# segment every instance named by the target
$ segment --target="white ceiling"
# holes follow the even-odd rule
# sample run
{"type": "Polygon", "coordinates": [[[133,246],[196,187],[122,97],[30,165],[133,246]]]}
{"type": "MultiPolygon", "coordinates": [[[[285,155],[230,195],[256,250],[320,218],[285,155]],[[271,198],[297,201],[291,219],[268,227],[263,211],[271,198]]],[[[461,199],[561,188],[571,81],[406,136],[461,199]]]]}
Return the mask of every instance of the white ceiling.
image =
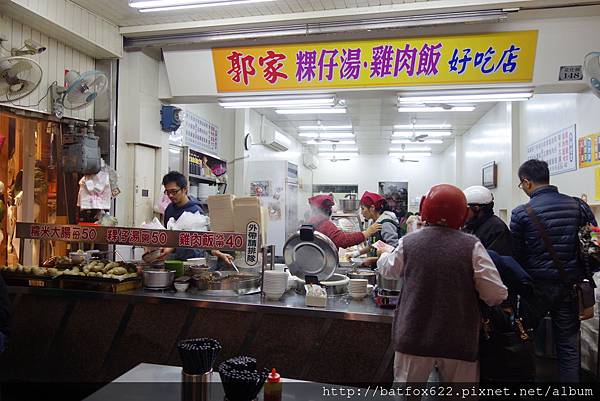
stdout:
{"type": "MultiPolygon", "coordinates": [[[[357,146],[348,147],[358,147],[361,154],[378,154],[387,155],[391,145],[391,137],[394,125],[401,124],[410,124],[414,117],[418,124],[451,124],[454,133],[453,137],[445,139],[443,144],[415,144],[415,146],[428,146],[432,148],[432,152],[437,153],[444,151],[453,141],[454,136],[460,136],[470,128],[493,107],[496,103],[479,103],[474,112],[401,113],[397,112],[397,96],[395,91],[355,91],[337,94],[339,98],[346,100],[347,106],[347,114],[303,115],[279,115],[271,108],[256,109],[288,134],[297,135],[299,125],[316,125],[317,120],[321,121],[323,125],[352,125],[356,138],[357,146]]],[[[295,136],[299,140],[304,142],[308,139],[295,136]]],[[[345,146],[338,145],[340,151],[345,146]]],[[[402,145],[394,145],[396,149],[402,145]]],[[[411,146],[407,144],[408,151],[411,146]]]]}
{"type": "MultiPolygon", "coordinates": [[[[415,0],[280,0],[262,3],[252,3],[248,5],[236,5],[216,7],[201,8],[194,10],[184,10],[168,12],[148,13],[141,13],[128,5],[128,0],[72,0],[77,4],[103,17],[120,26],[128,26],[183,22],[205,20],[284,14],[350,8],[376,6],[409,3],[415,3],[415,0]]],[[[429,2],[441,0],[417,0],[421,2],[429,2]]]]}
{"type": "MultiPolygon", "coordinates": [[[[578,4],[596,3],[596,0],[279,0],[262,3],[254,3],[246,5],[233,5],[173,11],[169,12],[141,13],[128,5],[128,0],[70,0],[121,27],[148,26],[163,24],[188,23],[197,21],[238,19],[251,23],[252,17],[281,16],[280,22],[273,19],[273,23],[284,22],[293,15],[303,13],[306,18],[315,20],[325,17],[332,19],[359,18],[371,15],[388,15],[401,13],[436,12],[518,7],[535,8],[557,6],[567,7],[578,4]]],[[[152,31],[155,35],[158,31],[152,31]]]]}

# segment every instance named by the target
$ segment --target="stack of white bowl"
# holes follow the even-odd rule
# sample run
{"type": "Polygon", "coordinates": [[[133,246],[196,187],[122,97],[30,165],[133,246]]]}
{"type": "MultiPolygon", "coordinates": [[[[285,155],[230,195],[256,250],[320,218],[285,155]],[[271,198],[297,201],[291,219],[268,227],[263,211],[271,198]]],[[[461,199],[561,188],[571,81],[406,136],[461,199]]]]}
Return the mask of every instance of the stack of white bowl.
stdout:
{"type": "Polygon", "coordinates": [[[360,299],[364,298],[367,294],[367,289],[368,279],[350,279],[348,286],[348,291],[351,297],[355,299],[360,299]]]}
{"type": "Polygon", "coordinates": [[[272,300],[276,300],[280,299],[287,289],[288,283],[288,273],[284,271],[270,270],[266,270],[264,273],[264,278],[262,286],[263,291],[268,299],[272,300]]]}

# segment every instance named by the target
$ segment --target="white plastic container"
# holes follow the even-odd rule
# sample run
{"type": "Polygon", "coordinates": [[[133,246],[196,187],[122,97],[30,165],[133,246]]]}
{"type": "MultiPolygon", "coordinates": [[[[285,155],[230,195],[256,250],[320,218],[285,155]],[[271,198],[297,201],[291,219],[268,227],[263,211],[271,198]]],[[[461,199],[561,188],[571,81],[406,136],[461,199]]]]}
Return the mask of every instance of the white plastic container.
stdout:
{"type": "Polygon", "coordinates": [[[309,285],[305,285],[306,294],[305,301],[305,305],[308,306],[325,308],[327,303],[327,294],[324,289],[319,286],[309,285]],[[319,287],[320,291],[319,290],[319,295],[313,295],[314,291],[313,287],[319,287]]]}

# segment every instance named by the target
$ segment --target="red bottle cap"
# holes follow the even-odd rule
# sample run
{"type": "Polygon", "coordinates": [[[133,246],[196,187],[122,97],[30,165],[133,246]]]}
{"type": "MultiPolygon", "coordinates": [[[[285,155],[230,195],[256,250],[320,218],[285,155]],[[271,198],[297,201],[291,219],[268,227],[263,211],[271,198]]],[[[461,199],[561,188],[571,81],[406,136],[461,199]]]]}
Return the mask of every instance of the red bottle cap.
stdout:
{"type": "Polygon", "coordinates": [[[270,374],[268,375],[268,379],[267,379],[269,383],[276,383],[280,382],[281,377],[280,376],[276,371],[275,367],[274,369],[273,367],[272,370],[270,374]]]}

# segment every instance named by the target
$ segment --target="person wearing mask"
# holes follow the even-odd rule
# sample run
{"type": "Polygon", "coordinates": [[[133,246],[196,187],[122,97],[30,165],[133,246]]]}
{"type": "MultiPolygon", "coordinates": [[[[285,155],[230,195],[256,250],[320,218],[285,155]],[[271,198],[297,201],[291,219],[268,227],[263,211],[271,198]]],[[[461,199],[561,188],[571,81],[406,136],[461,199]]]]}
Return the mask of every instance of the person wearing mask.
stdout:
{"type": "Polygon", "coordinates": [[[441,382],[477,382],[479,378],[478,365],[478,355],[480,318],[479,299],[491,306],[499,304],[507,297],[507,290],[486,250],[476,237],[459,231],[467,215],[466,197],[459,188],[446,184],[432,186],[421,202],[421,214],[425,227],[401,238],[396,249],[382,248],[378,251],[381,255],[377,263],[379,273],[386,277],[403,280],[403,286],[395,312],[392,337],[396,353],[394,361],[394,382],[426,382],[434,366],[438,368],[441,382]]]}
{"type": "Polygon", "coordinates": [[[489,189],[482,186],[471,186],[464,190],[469,210],[463,231],[475,235],[487,250],[492,250],[503,256],[512,256],[512,241],[510,231],[507,225],[498,217],[494,213],[494,199],[493,195],[489,189]]]}
{"type": "Polygon", "coordinates": [[[397,246],[399,238],[400,224],[395,214],[389,209],[388,204],[385,198],[378,194],[366,191],[361,198],[360,203],[361,212],[366,221],[371,221],[375,223],[381,224],[381,230],[371,237],[371,244],[356,251],[350,254],[351,257],[358,257],[359,255],[368,254],[369,256],[362,264],[368,266],[375,265],[377,261],[376,251],[371,245],[380,240],[386,244],[394,248],[397,246]]]}
{"type": "Polygon", "coordinates": [[[515,257],[533,279],[539,301],[535,303],[533,326],[549,311],[551,316],[559,368],[559,380],[566,382],[578,382],[581,363],[581,357],[579,343],[580,323],[577,297],[573,293],[571,285],[586,277],[585,267],[578,260],[579,241],[578,236],[579,228],[587,224],[597,225],[596,221],[590,207],[579,199],[560,193],[557,187],[549,184],[550,173],[546,161],[532,159],[522,164],[518,170],[519,186],[530,199],[528,203],[515,208],[512,213],[510,226],[515,257]],[[561,275],[561,271],[544,241],[544,232],[551,246],[564,268],[566,278],[561,275]]]}
{"type": "MultiPolygon", "coordinates": [[[[177,221],[184,212],[205,214],[202,208],[197,200],[188,194],[188,185],[187,180],[184,175],[176,171],[171,171],[163,177],[162,183],[165,189],[164,193],[169,197],[170,203],[165,210],[164,217],[164,225],[167,226],[168,221],[173,218],[177,221]]],[[[161,259],[186,260],[192,258],[202,257],[204,253],[203,250],[188,248],[163,248],[161,251],[161,259]]],[[[211,254],[217,257],[227,265],[231,265],[234,259],[233,256],[229,255],[217,250],[211,250],[211,254]]]]}
{"type": "Polygon", "coordinates": [[[333,198],[329,195],[317,195],[310,198],[308,201],[311,208],[311,215],[308,221],[314,227],[315,231],[318,231],[330,238],[338,248],[346,248],[360,244],[378,232],[381,228],[381,224],[375,223],[368,227],[365,231],[349,232],[344,232],[333,223],[330,219],[334,202],[333,198]]]}

